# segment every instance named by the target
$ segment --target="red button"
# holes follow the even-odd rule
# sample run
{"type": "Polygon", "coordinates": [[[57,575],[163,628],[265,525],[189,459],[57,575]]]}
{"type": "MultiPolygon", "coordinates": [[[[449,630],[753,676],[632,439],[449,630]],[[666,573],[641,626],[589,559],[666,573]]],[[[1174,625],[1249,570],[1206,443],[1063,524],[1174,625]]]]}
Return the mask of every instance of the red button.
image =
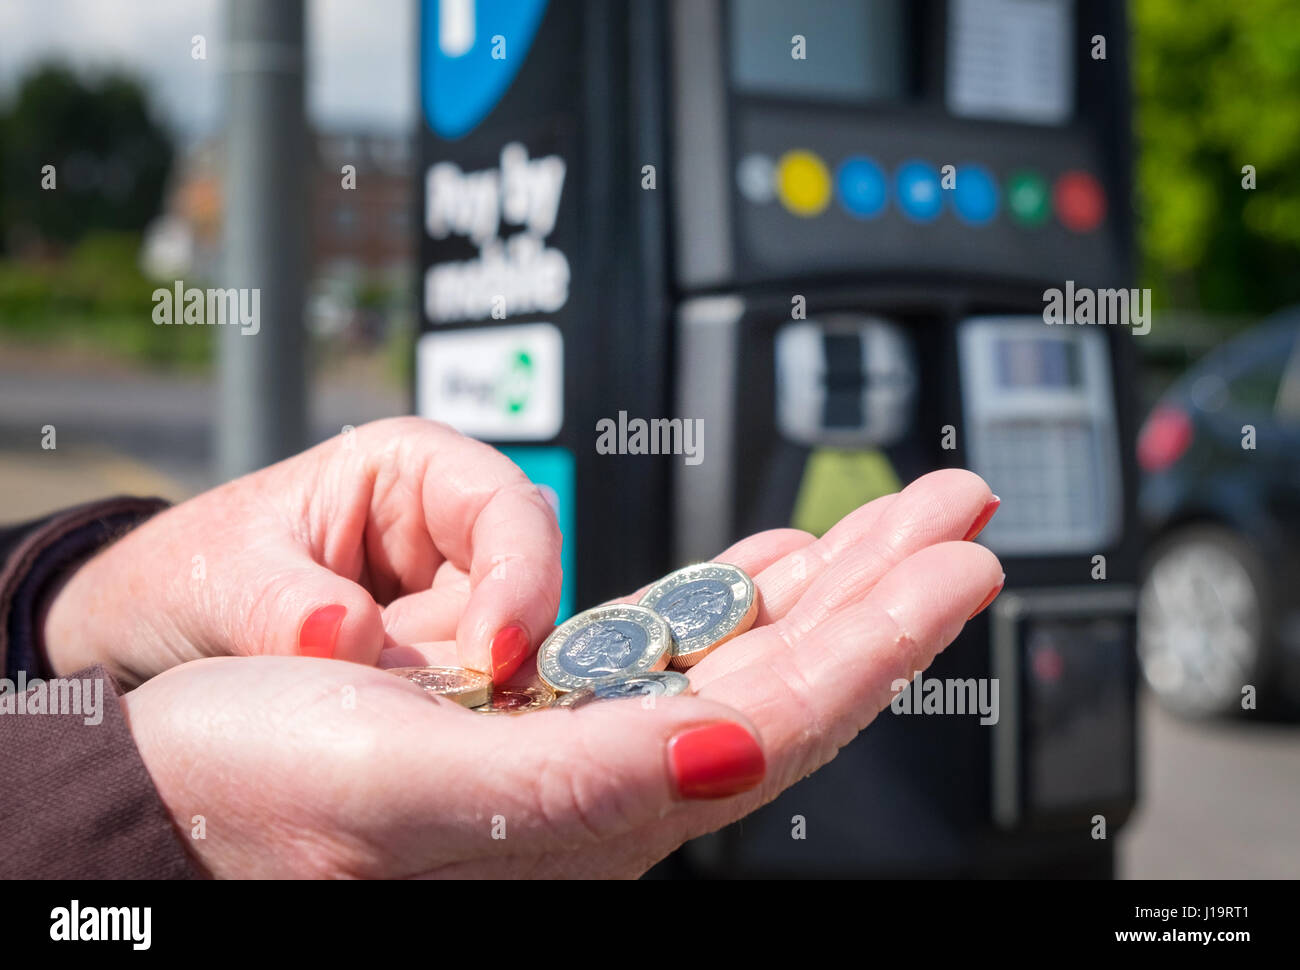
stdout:
{"type": "Polygon", "coordinates": [[[1097,228],[1104,219],[1106,208],[1105,195],[1098,181],[1088,172],[1072,171],[1063,174],[1057,179],[1053,193],[1053,200],[1060,222],[1074,232],[1089,232],[1097,228]]]}

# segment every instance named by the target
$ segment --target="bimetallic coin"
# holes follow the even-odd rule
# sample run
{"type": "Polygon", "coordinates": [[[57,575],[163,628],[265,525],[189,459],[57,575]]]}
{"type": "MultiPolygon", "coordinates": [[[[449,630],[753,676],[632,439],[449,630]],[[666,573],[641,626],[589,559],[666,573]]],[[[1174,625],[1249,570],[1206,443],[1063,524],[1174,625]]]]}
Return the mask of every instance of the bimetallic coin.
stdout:
{"type": "Polygon", "coordinates": [[[427,694],[447,697],[466,707],[477,707],[487,703],[492,693],[491,677],[485,673],[464,668],[439,666],[423,667],[391,668],[388,672],[419,685],[427,694]]]}
{"type": "Polygon", "coordinates": [[[676,669],[686,669],[697,663],[716,647],[751,628],[758,611],[758,596],[753,582],[743,570],[727,563],[707,562],[688,566],[674,572],[653,584],[639,603],[661,614],[672,629],[674,642],[671,666],[676,669]]]}
{"type": "Polygon", "coordinates": [[[576,615],[557,628],[542,644],[538,652],[538,671],[543,681],[559,693],[594,685],[599,681],[660,670],[667,666],[672,648],[672,634],[666,620],[654,611],[638,605],[616,605],[595,608],[576,615]]]}
{"type": "Polygon", "coordinates": [[[672,671],[660,671],[601,682],[594,685],[567,693],[560,697],[555,706],[573,709],[594,701],[613,700],[635,697],[658,696],[673,696],[690,692],[690,682],[685,675],[672,671]]]}
{"type": "Polygon", "coordinates": [[[490,714],[520,714],[549,707],[555,700],[556,695],[550,688],[543,686],[533,687],[499,687],[495,688],[490,699],[486,704],[473,708],[477,713],[490,714]]]}

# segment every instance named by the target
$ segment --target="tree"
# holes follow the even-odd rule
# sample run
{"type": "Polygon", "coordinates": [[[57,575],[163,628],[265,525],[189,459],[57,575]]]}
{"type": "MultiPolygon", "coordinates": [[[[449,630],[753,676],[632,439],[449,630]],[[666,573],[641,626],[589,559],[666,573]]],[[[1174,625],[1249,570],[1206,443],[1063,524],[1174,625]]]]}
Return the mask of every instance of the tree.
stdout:
{"type": "Polygon", "coordinates": [[[50,65],[38,69],[23,80],[1,130],[3,144],[0,207],[8,239],[72,243],[89,230],[140,231],[159,210],[173,152],[167,132],[151,118],[146,93],[138,82],[124,74],[110,73],[86,82],[64,66],[50,65]],[[42,170],[47,164],[55,167],[56,189],[42,189],[42,170]]]}
{"type": "Polygon", "coordinates": [[[1219,312],[1265,312],[1300,299],[1300,5],[1293,0],[1136,0],[1133,5],[1140,232],[1144,284],[1154,286],[1160,303],[1219,312]],[[1256,189],[1243,188],[1243,166],[1254,166],[1256,189]]]}

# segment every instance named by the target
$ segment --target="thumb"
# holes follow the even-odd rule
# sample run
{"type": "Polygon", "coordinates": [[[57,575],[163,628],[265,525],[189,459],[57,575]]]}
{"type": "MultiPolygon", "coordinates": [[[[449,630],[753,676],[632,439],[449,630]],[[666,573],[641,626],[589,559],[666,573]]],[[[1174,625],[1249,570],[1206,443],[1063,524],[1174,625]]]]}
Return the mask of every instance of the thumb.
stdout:
{"type": "MultiPolygon", "coordinates": [[[[453,788],[462,800],[471,793],[475,804],[458,806],[471,825],[457,836],[466,855],[507,864],[511,855],[558,852],[571,857],[574,846],[601,846],[591,857],[609,857],[614,843],[636,848],[636,854],[658,857],[672,850],[673,845],[655,845],[654,829],[670,814],[684,813],[680,821],[699,834],[723,824],[739,801],[728,797],[761,785],[766,769],[762,741],[743,713],[717,702],[690,695],[595,702],[574,710],[549,709],[518,717],[479,718],[454,747],[441,747],[435,760],[426,746],[411,749],[411,758],[430,763],[401,775],[408,797],[427,784],[430,798],[445,798],[453,788]],[[508,820],[509,842],[492,838],[479,820],[498,816],[508,820]],[[477,780],[472,789],[462,784],[465,777],[477,780]]],[[[630,872],[646,859],[625,865],[630,872]]]]}
{"type": "Polygon", "coordinates": [[[306,656],[346,660],[371,665],[376,663],[385,640],[381,611],[369,593],[359,585],[304,557],[276,571],[270,586],[259,599],[258,609],[233,618],[238,633],[232,639],[235,652],[306,656]]]}

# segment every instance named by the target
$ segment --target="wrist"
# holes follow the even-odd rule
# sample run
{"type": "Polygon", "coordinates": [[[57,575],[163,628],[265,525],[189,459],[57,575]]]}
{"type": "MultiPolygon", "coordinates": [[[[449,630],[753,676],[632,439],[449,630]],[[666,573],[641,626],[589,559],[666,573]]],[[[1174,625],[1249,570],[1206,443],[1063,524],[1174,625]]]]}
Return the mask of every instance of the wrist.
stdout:
{"type": "Polygon", "coordinates": [[[161,709],[148,684],[118,696],[120,708],[130,731],[136,750],[174,832],[191,863],[205,879],[218,875],[206,851],[206,819],[182,808],[190,799],[183,780],[190,774],[191,766],[183,740],[184,734],[170,722],[165,700],[161,709]]]}
{"type": "MultiPolygon", "coordinates": [[[[53,667],[63,674],[84,665],[77,657],[90,664],[98,658],[87,650],[65,651],[57,640],[53,660],[47,654],[46,622],[52,605],[72,576],[78,575],[86,561],[147,518],[167,506],[161,499],[113,498],[67,509],[16,529],[17,541],[11,540],[4,562],[0,564],[0,655],[7,671],[25,670],[30,674],[49,676],[53,667]]],[[[69,644],[76,646],[83,639],[79,633],[69,644]]]]}
{"type": "Polygon", "coordinates": [[[150,675],[127,661],[126,654],[137,655],[154,639],[148,626],[149,600],[158,591],[138,573],[150,560],[146,549],[138,548],[140,536],[134,530],[143,524],[138,516],[118,524],[93,544],[87,543],[80,556],[68,559],[59,575],[51,578],[32,633],[49,669],[58,676],[93,664],[102,664],[125,688],[137,685],[150,675]]]}
{"type": "Polygon", "coordinates": [[[91,594],[94,588],[91,565],[101,557],[102,553],[83,559],[68,569],[48,598],[38,627],[41,647],[48,666],[56,676],[99,663],[107,666],[114,675],[119,675],[100,647],[86,621],[94,610],[91,594]]]}

